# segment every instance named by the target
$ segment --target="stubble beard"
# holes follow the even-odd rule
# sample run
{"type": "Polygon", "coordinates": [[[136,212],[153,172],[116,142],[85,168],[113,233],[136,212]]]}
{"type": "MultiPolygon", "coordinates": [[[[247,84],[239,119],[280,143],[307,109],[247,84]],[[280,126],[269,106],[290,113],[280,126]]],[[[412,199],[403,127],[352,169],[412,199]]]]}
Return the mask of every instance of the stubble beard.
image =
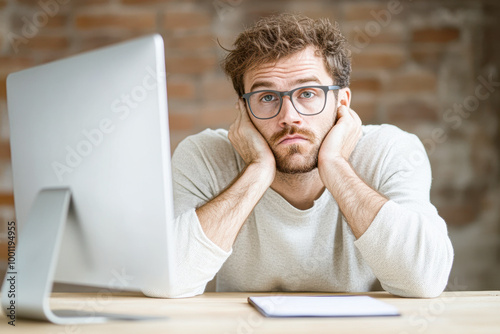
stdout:
{"type": "Polygon", "coordinates": [[[309,173],[318,167],[318,157],[320,146],[316,137],[311,131],[299,129],[295,127],[285,128],[285,129],[271,138],[269,143],[276,162],[276,168],[278,172],[286,174],[298,174],[309,173]],[[287,148],[285,153],[279,153],[275,148],[275,144],[284,136],[290,134],[300,134],[306,137],[309,141],[313,142],[314,145],[309,152],[304,152],[304,147],[298,144],[289,145],[287,148]],[[302,162],[295,162],[296,158],[303,160],[302,162]]]}
{"type": "Polygon", "coordinates": [[[284,155],[279,154],[273,150],[276,162],[276,168],[278,172],[286,174],[299,174],[308,173],[312,171],[317,168],[318,164],[318,159],[319,147],[314,147],[312,151],[309,154],[305,155],[302,153],[302,149],[298,144],[294,144],[289,147],[284,155]],[[306,159],[301,163],[297,163],[293,162],[294,156],[297,155],[301,155],[306,159]]]}

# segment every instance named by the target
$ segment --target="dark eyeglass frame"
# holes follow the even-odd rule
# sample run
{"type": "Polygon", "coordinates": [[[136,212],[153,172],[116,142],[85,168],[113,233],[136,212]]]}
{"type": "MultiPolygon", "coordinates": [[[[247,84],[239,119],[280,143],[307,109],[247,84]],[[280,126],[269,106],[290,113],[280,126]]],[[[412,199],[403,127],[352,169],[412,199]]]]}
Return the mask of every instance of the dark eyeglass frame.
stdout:
{"type": "Polygon", "coordinates": [[[327,99],[327,95],[328,91],[333,90],[338,90],[342,88],[342,87],[335,85],[322,86],[320,85],[313,85],[311,86],[305,86],[296,88],[289,91],[262,90],[247,93],[242,95],[242,98],[244,98],[252,114],[255,118],[264,120],[273,118],[277,116],[280,112],[282,107],[283,101],[283,96],[288,96],[290,99],[295,110],[300,114],[306,116],[312,116],[320,114],[324,109],[326,105],[327,99]],[[323,90],[325,94],[324,104],[320,111],[316,113],[312,114],[306,114],[299,111],[295,105],[292,97],[294,92],[298,90],[305,89],[308,88],[318,88],[323,90]],[[276,114],[270,117],[266,117],[264,118],[256,116],[253,112],[249,100],[251,96],[258,93],[262,93],[263,92],[268,92],[273,93],[279,96],[280,104],[278,110],[276,114]]]}

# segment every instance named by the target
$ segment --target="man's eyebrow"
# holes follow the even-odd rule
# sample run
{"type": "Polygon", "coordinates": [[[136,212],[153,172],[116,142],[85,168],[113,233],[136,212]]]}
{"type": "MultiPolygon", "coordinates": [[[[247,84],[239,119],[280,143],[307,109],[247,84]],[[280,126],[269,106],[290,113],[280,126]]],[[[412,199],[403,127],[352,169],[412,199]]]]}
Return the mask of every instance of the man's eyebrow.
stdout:
{"type": "MultiPolygon", "coordinates": [[[[250,91],[251,92],[255,91],[258,88],[272,88],[274,85],[274,83],[270,81],[257,81],[251,86],[250,91]]],[[[321,85],[322,83],[317,77],[313,76],[311,77],[303,78],[293,81],[293,85],[295,86],[306,83],[310,83],[313,82],[321,85]]]]}
{"type": "Polygon", "coordinates": [[[295,81],[294,84],[296,85],[313,82],[322,85],[321,81],[317,78],[317,77],[313,76],[312,77],[302,78],[295,81]]]}
{"type": "Polygon", "coordinates": [[[268,88],[273,87],[273,83],[269,81],[257,81],[251,86],[250,91],[251,92],[255,91],[258,88],[268,88]]]}

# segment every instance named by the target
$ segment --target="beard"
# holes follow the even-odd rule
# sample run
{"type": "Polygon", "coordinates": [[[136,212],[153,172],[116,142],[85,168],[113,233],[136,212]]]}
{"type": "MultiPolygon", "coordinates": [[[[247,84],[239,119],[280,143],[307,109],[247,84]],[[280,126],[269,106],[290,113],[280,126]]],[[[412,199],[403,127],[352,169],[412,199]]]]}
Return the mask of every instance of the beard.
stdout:
{"type": "Polygon", "coordinates": [[[295,126],[286,127],[286,128],[272,136],[272,137],[268,142],[275,158],[277,171],[286,174],[296,174],[309,173],[318,167],[318,155],[322,140],[318,142],[318,139],[313,132],[304,129],[300,129],[295,126]],[[313,143],[313,146],[307,153],[305,148],[298,144],[292,144],[287,147],[285,152],[278,152],[275,147],[285,135],[300,134],[313,143]],[[298,159],[303,161],[294,161],[298,159]]]}

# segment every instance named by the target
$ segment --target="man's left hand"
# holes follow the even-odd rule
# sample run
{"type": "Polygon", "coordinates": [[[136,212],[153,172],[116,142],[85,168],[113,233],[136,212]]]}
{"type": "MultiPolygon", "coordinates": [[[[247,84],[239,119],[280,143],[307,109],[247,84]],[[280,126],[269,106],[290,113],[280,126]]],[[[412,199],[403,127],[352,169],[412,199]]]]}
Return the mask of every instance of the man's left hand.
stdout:
{"type": "Polygon", "coordinates": [[[362,135],[362,124],[361,120],[355,111],[346,106],[342,105],[337,109],[337,121],[327,135],[324,140],[320,148],[318,158],[318,167],[321,175],[323,169],[328,167],[333,162],[338,159],[342,159],[348,161],[353,151],[362,135]]]}

